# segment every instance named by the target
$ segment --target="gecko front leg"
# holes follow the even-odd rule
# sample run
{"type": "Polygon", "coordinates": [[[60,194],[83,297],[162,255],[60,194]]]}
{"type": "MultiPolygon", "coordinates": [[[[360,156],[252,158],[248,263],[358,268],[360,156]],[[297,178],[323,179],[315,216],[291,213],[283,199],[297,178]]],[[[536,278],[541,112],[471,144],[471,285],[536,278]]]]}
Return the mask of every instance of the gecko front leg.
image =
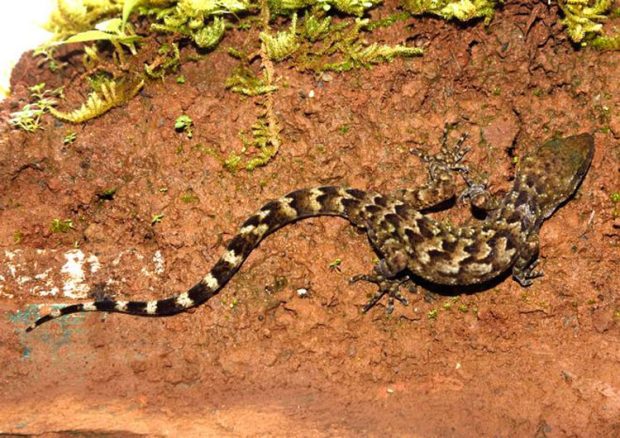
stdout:
{"type": "Polygon", "coordinates": [[[443,134],[441,151],[437,154],[432,155],[420,150],[414,149],[410,151],[428,165],[428,181],[423,185],[414,189],[399,189],[391,195],[416,209],[421,210],[433,207],[451,199],[455,196],[457,190],[455,172],[468,173],[468,167],[461,162],[470,149],[462,146],[468,135],[462,134],[453,147],[447,146],[447,133],[443,134]]]}
{"type": "Polygon", "coordinates": [[[535,270],[539,262],[538,256],[539,252],[539,238],[538,233],[533,233],[528,237],[523,250],[522,250],[513,267],[512,273],[513,277],[521,286],[526,287],[530,286],[533,282],[533,279],[543,276],[544,274],[542,270],[535,270]]]}

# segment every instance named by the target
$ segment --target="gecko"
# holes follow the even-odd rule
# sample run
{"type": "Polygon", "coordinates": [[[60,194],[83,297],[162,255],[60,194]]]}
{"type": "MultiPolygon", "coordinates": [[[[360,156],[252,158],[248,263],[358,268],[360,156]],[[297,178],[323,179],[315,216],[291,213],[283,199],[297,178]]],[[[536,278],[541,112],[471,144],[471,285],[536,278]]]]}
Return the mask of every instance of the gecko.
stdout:
{"type": "Polygon", "coordinates": [[[440,285],[472,285],[484,283],[511,270],[513,278],[525,288],[543,273],[537,269],[540,225],[576,192],[590,166],[594,151],[594,139],[589,133],[548,140],[519,161],[513,186],[502,199],[495,199],[486,189],[486,185],[466,178],[469,188],[466,192],[473,204],[485,210],[486,218],[455,227],[425,215],[423,211],[456,196],[455,173],[467,174],[468,169],[460,162],[467,150],[462,148],[463,136],[452,149],[443,144],[442,152],[433,156],[422,153],[418,154],[428,165],[428,182],[415,189],[402,189],[388,195],[348,187],[326,186],[296,190],[267,203],[245,220],[234,237],[228,242],[222,255],[207,274],[189,290],[160,300],[130,301],[104,299],[55,308],[28,327],[27,331],[59,317],[79,312],[112,312],[143,316],[165,316],[174,315],[203,304],[216,295],[240,268],[250,254],[264,238],[284,226],[306,218],[325,215],[345,218],[353,225],[366,231],[370,242],[380,258],[370,274],[353,276],[350,282],[365,281],[377,284],[377,291],[362,308],[365,313],[387,295],[386,311],[392,312],[395,300],[407,306],[409,300],[399,291],[404,278],[409,281],[416,277],[440,285]]]}

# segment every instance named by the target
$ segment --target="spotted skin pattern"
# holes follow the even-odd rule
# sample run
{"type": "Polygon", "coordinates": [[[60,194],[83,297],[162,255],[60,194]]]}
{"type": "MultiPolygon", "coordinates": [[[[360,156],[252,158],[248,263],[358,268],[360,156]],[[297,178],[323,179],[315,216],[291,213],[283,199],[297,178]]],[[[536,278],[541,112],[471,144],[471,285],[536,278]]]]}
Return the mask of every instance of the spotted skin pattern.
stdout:
{"type": "Polygon", "coordinates": [[[550,140],[520,161],[513,187],[502,200],[490,203],[485,220],[470,225],[455,227],[433,220],[419,211],[454,196],[456,188],[452,171],[465,169],[459,162],[465,153],[457,147],[453,152],[437,157],[422,156],[429,164],[430,176],[428,184],[417,189],[402,189],[389,196],[345,187],[327,186],[293,191],[281,198],[267,203],[243,223],[211,270],[195,285],[186,292],[164,299],[144,302],[103,300],[72,305],[54,310],[37,320],[27,331],[61,316],[79,312],[113,312],[145,316],[173,315],[201,305],[217,294],[239,269],[249,255],[267,235],[290,223],[309,217],[328,215],[344,217],[355,226],[366,230],[371,244],[381,257],[372,274],[356,276],[351,281],[365,280],[378,284],[378,291],[363,309],[367,310],[388,294],[387,310],[391,311],[395,299],[407,304],[399,289],[403,275],[411,274],[437,284],[450,285],[469,285],[483,283],[512,268],[513,277],[524,287],[542,273],[534,270],[538,255],[538,235],[542,222],[575,192],[590,166],[594,149],[593,137],[587,133],[566,138],[550,140]]]}

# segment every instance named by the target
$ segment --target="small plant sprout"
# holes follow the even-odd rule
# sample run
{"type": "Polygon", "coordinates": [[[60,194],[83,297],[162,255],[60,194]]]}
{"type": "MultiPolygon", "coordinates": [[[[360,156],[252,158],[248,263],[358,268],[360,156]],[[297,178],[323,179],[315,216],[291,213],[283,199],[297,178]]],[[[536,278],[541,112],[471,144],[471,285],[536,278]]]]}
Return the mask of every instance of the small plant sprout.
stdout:
{"type": "Polygon", "coordinates": [[[50,230],[54,233],[66,233],[72,229],[74,229],[74,225],[71,219],[62,219],[56,218],[51,221],[50,230]]]}
{"type": "Polygon", "coordinates": [[[198,196],[191,190],[188,190],[182,194],[180,198],[182,202],[187,204],[194,203],[198,202],[199,200],[198,196]]]}
{"type": "Polygon", "coordinates": [[[159,213],[157,214],[153,214],[151,220],[151,225],[154,225],[161,222],[163,219],[165,215],[163,213],[159,213]]]}
{"type": "Polygon", "coordinates": [[[67,133],[63,139],[63,144],[65,145],[69,145],[73,143],[77,138],[77,133],[73,131],[71,131],[67,133]]]}
{"type": "Polygon", "coordinates": [[[612,203],[613,207],[612,212],[612,218],[616,218],[620,217],[620,192],[615,192],[610,195],[610,199],[612,203]]]}
{"type": "Polygon", "coordinates": [[[118,188],[113,187],[111,188],[106,189],[99,193],[97,195],[100,200],[113,200],[115,195],[116,195],[117,189],[118,188]]]}
{"type": "Polygon", "coordinates": [[[24,235],[21,231],[18,230],[13,233],[13,241],[15,244],[19,244],[22,242],[24,235]]]}
{"type": "Polygon", "coordinates": [[[342,259],[338,258],[337,258],[328,264],[329,269],[333,270],[340,271],[340,266],[342,263],[342,259]]]}
{"type": "Polygon", "coordinates": [[[437,309],[431,309],[427,314],[428,319],[432,320],[436,320],[438,316],[438,312],[439,313],[437,309]]]}
{"type": "Polygon", "coordinates": [[[191,139],[193,137],[193,133],[192,129],[193,121],[189,116],[185,115],[181,115],[176,119],[174,127],[176,131],[185,132],[186,136],[191,139]]]}
{"type": "Polygon", "coordinates": [[[28,132],[33,132],[41,128],[41,118],[46,112],[50,112],[57,103],[57,98],[63,98],[64,96],[62,87],[52,90],[45,89],[45,83],[39,83],[29,88],[31,99],[31,103],[27,104],[19,111],[10,114],[9,124],[14,127],[24,130],[28,132]]]}

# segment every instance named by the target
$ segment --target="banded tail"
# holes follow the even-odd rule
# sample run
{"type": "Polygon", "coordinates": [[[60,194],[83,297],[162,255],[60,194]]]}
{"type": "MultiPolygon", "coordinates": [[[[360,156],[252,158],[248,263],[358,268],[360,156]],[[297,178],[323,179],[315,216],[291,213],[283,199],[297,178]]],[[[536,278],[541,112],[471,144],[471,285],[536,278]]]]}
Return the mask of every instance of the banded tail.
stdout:
{"type": "Polygon", "coordinates": [[[228,244],[224,253],[206,276],[186,292],[160,300],[146,301],[119,301],[107,300],[76,304],[52,311],[38,320],[26,329],[27,333],[42,324],[65,315],[81,312],[113,312],[141,316],[165,316],[174,315],[204,303],[217,294],[226,283],[232,278],[252,251],[265,237],[283,226],[304,218],[323,215],[336,215],[347,219],[357,226],[365,226],[369,213],[364,207],[372,200],[372,195],[360,190],[348,188],[326,186],[315,188],[298,190],[290,193],[279,199],[269,202],[244,222],[239,231],[228,244]]]}

